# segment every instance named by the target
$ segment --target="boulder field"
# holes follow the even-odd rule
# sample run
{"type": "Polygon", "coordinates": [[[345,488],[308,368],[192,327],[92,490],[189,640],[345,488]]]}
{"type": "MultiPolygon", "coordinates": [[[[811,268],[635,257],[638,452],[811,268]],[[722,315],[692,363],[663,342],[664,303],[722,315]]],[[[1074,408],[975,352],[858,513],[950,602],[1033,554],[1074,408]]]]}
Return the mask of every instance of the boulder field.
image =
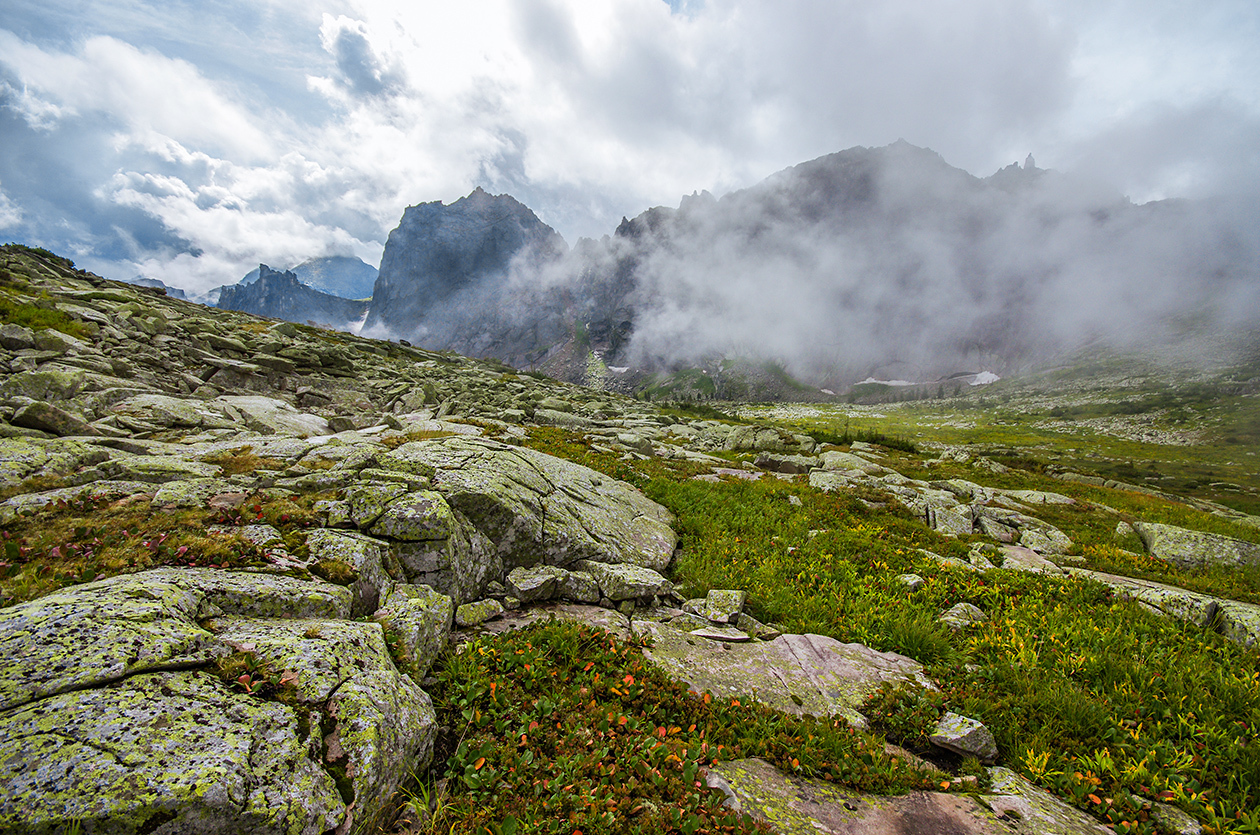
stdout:
{"type": "MultiPolygon", "coordinates": [[[[201,307],[143,288],[109,282],[23,248],[0,247],[0,291],[25,322],[0,325],[0,525],[5,532],[67,507],[116,508],[141,503],[155,515],[217,510],[223,521],[203,533],[248,544],[255,559],[231,566],[169,564],[131,573],[105,572],[0,609],[0,831],[18,833],[368,833],[387,819],[395,792],[430,764],[436,733],[428,668],[453,642],[555,614],[652,641],[650,660],[696,690],[751,695],[787,712],[835,715],[862,726],[861,700],[884,681],[929,684],[915,660],[822,636],[788,634],[745,613],[743,590],[713,590],[705,599],[683,600],[666,577],[679,542],[671,513],[623,481],[520,445],[528,430],[556,426],[582,433],[592,448],[633,460],[654,457],[693,461],[708,468],[702,479],[789,477],[823,490],[879,491],[946,535],[980,535],[968,561],[940,559],[966,571],[1076,572],[1071,539],[1037,516],[1037,507],[1074,501],[1058,493],[1001,490],[964,480],[924,481],[904,477],[869,445],[821,450],[812,437],[772,428],[674,417],[634,400],[515,372],[497,364],[201,307]],[[281,530],[245,511],[254,503],[317,495],[307,527],[281,530]]],[[[849,797],[775,773],[764,762],[740,760],[710,774],[712,787],[785,831],[874,832],[898,815],[928,831],[997,831],[1008,824],[1021,832],[1094,832],[1094,823],[998,766],[990,773],[995,793],[972,804],[931,794],[897,800],[849,797]]],[[[1254,643],[1260,628],[1256,607],[1095,572],[1091,576],[1167,615],[1217,625],[1240,643],[1254,643]]],[[[1185,564],[1255,561],[1247,543],[1140,522],[1134,528],[1153,555],[1185,564]]],[[[940,748],[1000,763],[987,728],[951,714],[932,737],[940,748]]],[[[986,616],[979,609],[941,613],[952,629],[986,616]]]]}

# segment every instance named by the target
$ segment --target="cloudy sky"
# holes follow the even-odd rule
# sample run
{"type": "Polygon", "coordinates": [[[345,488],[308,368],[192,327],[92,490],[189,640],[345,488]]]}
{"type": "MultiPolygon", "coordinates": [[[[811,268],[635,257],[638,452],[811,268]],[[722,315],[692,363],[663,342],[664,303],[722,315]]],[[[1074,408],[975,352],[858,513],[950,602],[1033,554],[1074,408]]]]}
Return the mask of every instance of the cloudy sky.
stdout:
{"type": "Polygon", "coordinates": [[[1039,165],[1100,177],[1135,200],[1260,190],[1260,9],[1255,0],[634,0],[255,0],[241,1],[5,0],[0,23],[0,239],[46,246],[107,277],[151,276],[194,292],[237,280],[260,261],[279,267],[327,254],[356,255],[376,266],[386,237],[408,204],[458,198],[479,185],[520,198],[569,240],[609,233],[619,219],[703,188],[722,195],[797,162],[856,145],[881,146],[900,138],[939,151],[950,163],[982,176],[1034,152],[1039,165]]]}

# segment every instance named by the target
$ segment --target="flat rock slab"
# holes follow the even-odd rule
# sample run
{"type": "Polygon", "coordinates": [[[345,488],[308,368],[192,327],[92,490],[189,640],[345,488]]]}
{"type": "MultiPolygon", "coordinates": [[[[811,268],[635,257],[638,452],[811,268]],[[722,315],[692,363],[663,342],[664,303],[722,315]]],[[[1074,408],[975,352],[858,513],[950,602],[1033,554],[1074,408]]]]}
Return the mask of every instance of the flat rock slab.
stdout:
{"type": "Polygon", "coordinates": [[[655,645],[643,652],[659,668],[698,691],[708,691],[719,697],[752,697],[776,709],[798,715],[841,716],[857,727],[867,727],[867,720],[857,711],[863,701],[884,682],[912,681],[926,687],[932,686],[917,662],[899,654],[879,652],[857,643],[845,644],[823,635],[783,635],[769,642],[721,643],[694,636],[667,624],[635,620],[635,633],[652,636],[655,645]]]}
{"type": "Polygon", "coordinates": [[[0,713],[0,785],[0,830],[9,833],[59,832],[71,820],[99,821],[112,833],[158,832],[250,833],[319,835],[338,826],[345,817],[345,804],[331,775],[310,755],[314,739],[302,737],[297,712],[288,706],[259,699],[241,698],[210,673],[193,671],[137,675],[111,687],[68,692],[0,713]]]}
{"type": "Polygon", "coordinates": [[[1009,835],[1102,835],[1109,832],[1084,814],[1029,784],[1006,769],[991,769],[996,794],[973,798],[967,795],[916,791],[903,796],[882,797],[846,790],[824,781],[787,776],[764,760],[752,758],[722,763],[714,769],[725,779],[741,809],[760,821],[768,822],[781,835],[1009,835]]]}
{"type": "Polygon", "coordinates": [[[1110,586],[1121,596],[1138,601],[1150,611],[1189,622],[1201,627],[1214,626],[1230,639],[1247,646],[1253,646],[1260,642],[1260,606],[1221,598],[1147,580],[1082,569],[1068,569],[1071,574],[1090,578],[1110,586]]]}
{"type": "Polygon", "coordinates": [[[1136,521],[1133,526],[1150,554],[1184,567],[1200,567],[1210,565],[1249,565],[1260,564],[1260,545],[1220,535],[1190,530],[1170,525],[1136,521]]]}
{"type": "Polygon", "coordinates": [[[630,620],[618,611],[595,606],[571,603],[553,603],[504,612],[502,617],[464,629],[459,629],[452,633],[452,640],[460,644],[481,635],[492,635],[526,627],[537,622],[544,622],[551,618],[578,621],[607,631],[623,641],[631,636],[630,620]]]}

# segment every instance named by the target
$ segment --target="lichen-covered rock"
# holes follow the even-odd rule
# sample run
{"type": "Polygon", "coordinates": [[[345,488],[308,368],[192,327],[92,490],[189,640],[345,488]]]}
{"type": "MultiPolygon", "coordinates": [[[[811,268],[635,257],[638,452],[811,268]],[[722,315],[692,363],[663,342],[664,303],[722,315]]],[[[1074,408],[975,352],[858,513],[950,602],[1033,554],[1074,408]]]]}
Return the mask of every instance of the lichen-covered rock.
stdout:
{"type": "Polygon", "coordinates": [[[1225,599],[1148,580],[1074,568],[1068,570],[1071,574],[1086,577],[1111,586],[1120,597],[1136,600],[1150,611],[1189,622],[1201,628],[1215,628],[1230,639],[1247,646],[1260,644],[1260,605],[1225,599]]]}
{"type": "Polygon", "coordinates": [[[506,577],[507,588],[523,603],[528,603],[555,598],[558,594],[558,587],[560,580],[570,573],[555,566],[540,565],[529,568],[518,567],[511,570],[506,577]]]}
{"type": "Polygon", "coordinates": [[[407,494],[390,502],[380,516],[371,526],[370,532],[374,535],[412,542],[421,541],[444,540],[451,536],[457,525],[449,505],[440,493],[425,490],[407,494]]]}
{"type": "Polygon", "coordinates": [[[413,677],[419,681],[445,648],[449,640],[455,608],[450,597],[439,593],[427,586],[410,584],[394,584],[372,617],[384,626],[391,640],[396,640],[403,659],[413,677]]]}
{"type": "Polygon", "coordinates": [[[860,644],[846,644],[822,635],[783,635],[772,640],[729,645],[700,640],[670,624],[635,620],[635,633],[652,637],[655,643],[643,652],[655,666],[698,691],[708,691],[719,697],[752,697],[776,709],[797,715],[841,716],[857,727],[866,727],[867,721],[857,709],[883,683],[913,682],[927,688],[932,686],[917,662],[899,654],[879,652],[860,644]]]}
{"type": "Polygon", "coordinates": [[[1133,526],[1150,554],[1183,567],[1197,568],[1212,565],[1251,565],[1260,564],[1260,545],[1220,535],[1194,531],[1170,525],[1146,522],[1135,522],[1133,526]]]}
{"type": "Polygon", "coordinates": [[[23,406],[16,411],[10,421],[13,425],[47,432],[57,436],[84,436],[97,434],[97,430],[80,417],[49,403],[42,401],[37,401],[23,406]]]}
{"type": "Polygon", "coordinates": [[[221,467],[174,456],[144,455],[134,455],[115,458],[98,465],[97,469],[106,477],[112,479],[142,481],[158,484],[174,480],[197,478],[206,479],[221,476],[221,467]]]}
{"type": "Polygon", "coordinates": [[[326,620],[220,619],[208,622],[220,640],[237,647],[245,647],[276,669],[296,672],[295,688],[301,701],[315,706],[335,725],[331,732],[323,726],[323,761],[349,782],[356,824],[372,829],[386,802],[413,768],[421,772],[428,765],[436,732],[435,717],[429,697],[409,678],[401,674],[390,657],[381,624],[326,620]]]}
{"type": "Polygon", "coordinates": [[[1065,573],[1061,567],[1032,550],[1026,547],[1011,545],[1002,546],[1003,555],[1002,566],[1004,568],[1032,573],[1037,573],[1057,575],[1065,573]]]}
{"type": "Polygon", "coordinates": [[[109,411],[122,418],[134,418],[149,424],[170,428],[232,428],[233,424],[221,411],[200,400],[184,399],[158,394],[141,394],[116,404],[109,411]]]}
{"type": "Polygon", "coordinates": [[[556,597],[563,600],[589,604],[599,602],[601,595],[599,586],[595,578],[587,573],[579,571],[565,571],[558,581],[556,589],[556,597]]]}
{"type": "Polygon", "coordinates": [[[332,430],[327,420],[319,416],[300,412],[291,405],[281,400],[260,396],[222,396],[216,399],[215,404],[223,404],[238,412],[249,429],[264,435],[277,434],[296,436],[318,436],[331,434],[332,430]]]}
{"type": "Polygon", "coordinates": [[[93,822],[90,830],[128,835],[144,832],[183,832],[222,835],[245,832],[267,835],[321,835],[339,826],[345,818],[345,803],[332,776],[319,762],[318,716],[313,726],[303,710],[231,692],[220,679],[202,670],[134,675],[112,686],[64,692],[0,714],[0,831],[28,835],[62,831],[74,820],[93,822]]]}
{"type": "Polygon", "coordinates": [[[1072,547],[1073,543],[1068,537],[1056,528],[1043,523],[1035,527],[1027,528],[1020,533],[1019,544],[1040,554],[1066,554],[1072,547]]]}
{"type": "Polygon", "coordinates": [[[1056,835],[1107,835],[1111,830],[1104,828],[1086,814],[1032,784],[1011,770],[1003,767],[994,767],[987,770],[991,783],[990,794],[985,797],[986,804],[994,812],[1013,822],[1018,832],[1037,833],[1052,833],[1056,835]]]}
{"type": "Polygon", "coordinates": [[[148,571],[74,587],[0,611],[0,709],[8,709],[75,688],[103,685],[139,672],[205,662],[228,652],[216,638],[198,625],[197,620],[218,611],[197,588],[150,576],[148,571]]]}
{"type": "Polygon", "coordinates": [[[615,602],[650,597],[668,592],[673,588],[664,577],[651,569],[633,565],[606,564],[589,561],[582,561],[574,565],[576,570],[589,574],[598,584],[603,596],[615,602]]]}
{"type": "Polygon", "coordinates": [[[457,513],[451,513],[451,532],[447,538],[413,542],[399,541],[393,543],[393,552],[402,567],[403,573],[408,581],[429,586],[452,597],[458,604],[480,599],[488,582],[502,577],[502,563],[491,541],[457,513]]]}
{"type": "Polygon", "coordinates": [[[959,630],[987,619],[983,611],[972,604],[963,602],[957,604],[940,616],[939,620],[953,630],[959,630]]]}
{"type": "Polygon", "coordinates": [[[706,598],[686,601],[683,606],[684,611],[718,624],[733,623],[737,621],[747,598],[746,592],[739,590],[711,590],[707,593],[706,598]]]}
{"type": "Polygon", "coordinates": [[[385,564],[390,561],[389,551],[385,543],[354,532],[323,529],[315,529],[308,534],[306,542],[312,564],[328,560],[338,562],[353,569],[356,578],[348,585],[353,593],[351,615],[358,617],[373,614],[381,604],[381,598],[394,581],[385,564]]]}
{"type": "Polygon", "coordinates": [[[75,396],[82,388],[86,379],[86,374],[83,370],[51,369],[46,368],[36,371],[26,371],[11,375],[0,383],[0,398],[26,397],[33,400],[46,401],[66,400],[75,396]]]}
{"type": "Polygon", "coordinates": [[[350,518],[356,527],[368,528],[378,520],[390,503],[408,492],[408,487],[401,483],[368,482],[350,486],[346,491],[346,499],[350,508],[350,518]]]}
{"type": "Polygon", "coordinates": [[[929,738],[931,743],[964,756],[974,756],[986,763],[992,763],[997,759],[998,749],[993,735],[985,725],[977,720],[947,711],[939,720],[929,738]]]}
{"type": "Polygon", "coordinates": [[[18,494],[0,504],[0,524],[6,524],[22,513],[34,512],[54,502],[78,500],[93,501],[111,500],[144,493],[153,489],[153,485],[140,482],[107,480],[94,482],[80,486],[62,488],[38,493],[18,494]]]}
{"type": "Polygon", "coordinates": [[[233,491],[231,483],[217,478],[192,478],[185,480],[171,481],[156,487],[152,503],[158,507],[204,507],[212,497],[233,491]]]}
{"type": "Polygon", "coordinates": [[[544,562],[564,566],[581,559],[642,565],[659,570],[667,567],[677,542],[670,513],[628,485],[581,466],[549,455],[480,438],[452,437],[407,443],[382,458],[382,466],[432,471],[435,489],[493,543],[507,568],[544,562]]]}
{"type": "Polygon", "coordinates": [[[476,626],[503,615],[505,611],[504,607],[499,601],[492,599],[486,599],[460,605],[455,611],[455,624],[462,629],[476,626]]]}
{"type": "Polygon", "coordinates": [[[1013,793],[970,796],[964,794],[919,791],[896,797],[872,796],[820,780],[784,774],[767,761],[753,758],[723,762],[717,768],[739,808],[783,835],[884,835],[888,833],[970,835],[1100,835],[1109,831],[1095,823],[1087,814],[1064,804],[1005,769],[989,769],[996,786],[1013,793]]]}

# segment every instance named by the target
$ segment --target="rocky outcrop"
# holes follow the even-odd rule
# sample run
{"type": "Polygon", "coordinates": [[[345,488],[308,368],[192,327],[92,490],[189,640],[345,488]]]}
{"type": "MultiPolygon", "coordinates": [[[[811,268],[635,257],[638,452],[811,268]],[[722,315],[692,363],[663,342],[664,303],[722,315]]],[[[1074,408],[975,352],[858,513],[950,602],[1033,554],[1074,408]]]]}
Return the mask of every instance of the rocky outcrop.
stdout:
{"type": "Polygon", "coordinates": [[[362,321],[369,303],[340,297],[313,288],[302,283],[292,271],[279,272],[260,264],[258,280],[252,283],[223,286],[217,301],[217,308],[241,311],[274,318],[350,331],[362,321]]]}
{"type": "Polygon", "coordinates": [[[406,774],[405,762],[428,762],[436,729],[429,697],[392,662],[379,624],[349,622],[351,597],[343,586],[268,574],[186,569],[161,569],[88,583],[0,611],[0,652],[5,660],[0,693],[0,776],[7,788],[0,800],[0,828],[13,832],[42,832],[70,820],[94,820],[109,831],[322,833],[353,822],[370,825],[406,774]]]}
{"type": "Polygon", "coordinates": [[[1166,524],[1138,521],[1132,526],[1151,555],[1187,568],[1198,568],[1211,565],[1223,565],[1227,566],[1260,564],[1260,545],[1220,535],[1190,530],[1166,524]]]}
{"type": "Polygon", "coordinates": [[[768,762],[753,758],[722,763],[715,771],[721,782],[710,781],[729,794],[728,807],[747,813],[785,835],[882,835],[886,833],[949,833],[956,835],[1097,835],[1109,832],[1090,818],[1004,768],[989,769],[992,789],[977,795],[918,792],[899,797],[880,797],[844,790],[822,781],[785,775],[768,762]]]}

